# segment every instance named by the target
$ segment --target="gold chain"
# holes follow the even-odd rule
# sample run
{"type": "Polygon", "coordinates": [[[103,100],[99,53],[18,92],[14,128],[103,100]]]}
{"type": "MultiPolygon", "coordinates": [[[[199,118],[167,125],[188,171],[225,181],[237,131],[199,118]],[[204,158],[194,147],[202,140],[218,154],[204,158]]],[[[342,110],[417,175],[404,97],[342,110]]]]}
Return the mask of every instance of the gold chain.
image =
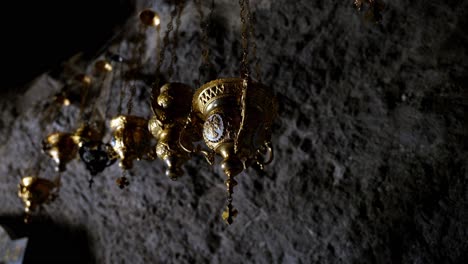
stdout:
{"type": "Polygon", "coordinates": [[[238,139],[243,132],[244,128],[246,101],[246,97],[249,80],[248,55],[249,48],[248,29],[246,18],[248,14],[248,7],[245,6],[249,4],[248,0],[239,0],[240,8],[241,27],[242,49],[243,50],[242,54],[241,67],[241,78],[243,78],[242,91],[241,98],[241,122],[240,127],[235,140],[234,145],[235,152],[239,151],[238,150],[238,139]]]}
{"type": "MultiPolygon", "coordinates": [[[[109,118],[109,114],[112,98],[112,91],[116,81],[117,71],[122,68],[123,60],[124,59],[120,57],[121,41],[118,45],[117,54],[112,55],[112,56],[116,56],[116,60],[120,63],[119,67],[112,67],[116,69],[110,73],[111,77],[109,78],[111,79],[110,84],[108,89],[108,93],[106,103],[106,107],[104,117],[107,121],[108,116],[109,118]]],[[[119,101],[119,108],[121,104],[121,101],[119,101]]],[[[113,66],[115,63],[112,64],[113,66]]],[[[111,62],[112,63],[113,59],[111,62]]]]}
{"type": "Polygon", "coordinates": [[[92,118],[96,116],[97,115],[95,115],[97,107],[98,101],[98,99],[103,97],[103,93],[105,89],[107,82],[109,74],[104,74],[104,75],[100,77],[98,82],[97,83],[97,87],[99,90],[98,94],[99,93],[97,98],[94,98],[94,102],[91,103],[91,108],[89,112],[84,121],[86,123],[90,123],[97,120],[92,118]]]}
{"type": "Polygon", "coordinates": [[[88,95],[89,90],[89,86],[82,84],[81,85],[81,89],[80,96],[81,94],[80,109],[80,117],[81,121],[84,121],[86,119],[85,114],[85,108],[88,95]]]}
{"type": "MultiPolygon", "coordinates": [[[[120,84],[121,88],[120,91],[118,109],[117,108],[118,115],[121,115],[122,113],[122,109],[123,99],[125,94],[124,79],[125,78],[124,73],[124,63],[121,63],[119,69],[120,67],[120,74],[117,76],[120,77],[120,84]]],[[[119,55],[121,51],[121,46],[119,46],[119,55]]]]}
{"type": "Polygon", "coordinates": [[[241,29],[242,58],[241,61],[241,77],[245,79],[249,79],[248,58],[249,47],[248,30],[247,22],[246,20],[248,15],[246,5],[248,5],[248,0],[239,0],[240,7],[241,29]]]}
{"type": "Polygon", "coordinates": [[[157,97],[159,93],[159,89],[161,74],[161,67],[164,60],[165,55],[165,51],[169,43],[169,38],[170,34],[173,29],[173,26],[174,20],[176,16],[177,10],[173,10],[175,11],[171,12],[171,16],[169,21],[167,25],[167,29],[165,33],[161,47],[158,51],[159,52],[159,56],[158,61],[156,67],[156,79],[152,89],[152,100],[153,100],[157,97]]]}
{"type": "Polygon", "coordinates": [[[136,74],[138,71],[140,64],[140,58],[143,47],[144,35],[144,30],[143,25],[140,25],[140,30],[138,34],[139,38],[137,41],[136,45],[134,47],[132,57],[133,57],[132,62],[130,69],[130,74],[129,78],[131,79],[130,90],[130,94],[129,98],[127,102],[127,113],[129,116],[132,112],[133,108],[133,99],[136,93],[136,87],[135,80],[136,74]]]}
{"type": "MultiPolygon", "coordinates": [[[[214,8],[215,8],[215,4],[214,0],[212,0],[207,20],[205,22],[205,16],[203,10],[202,5],[200,0],[195,0],[197,11],[199,15],[200,19],[201,39],[201,46],[202,64],[199,69],[198,85],[201,84],[201,81],[203,70],[206,70],[210,75],[215,66],[210,62],[209,37],[208,33],[213,14],[214,8]]],[[[207,76],[210,77],[212,76],[207,76]]]]}
{"type": "Polygon", "coordinates": [[[173,34],[173,38],[171,50],[171,59],[168,71],[168,75],[170,81],[174,73],[174,65],[177,61],[176,48],[177,50],[178,42],[178,35],[181,22],[181,15],[185,6],[184,5],[184,0],[178,0],[176,8],[177,8],[176,26],[175,31],[173,34]]]}
{"type": "Polygon", "coordinates": [[[260,68],[259,59],[257,56],[257,45],[255,39],[255,30],[254,26],[256,22],[256,20],[255,15],[252,14],[249,3],[249,0],[246,0],[247,5],[246,6],[247,11],[248,15],[248,26],[250,33],[250,39],[252,47],[252,58],[255,62],[254,68],[256,76],[257,81],[261,83],[261,72],[260,68]]]}

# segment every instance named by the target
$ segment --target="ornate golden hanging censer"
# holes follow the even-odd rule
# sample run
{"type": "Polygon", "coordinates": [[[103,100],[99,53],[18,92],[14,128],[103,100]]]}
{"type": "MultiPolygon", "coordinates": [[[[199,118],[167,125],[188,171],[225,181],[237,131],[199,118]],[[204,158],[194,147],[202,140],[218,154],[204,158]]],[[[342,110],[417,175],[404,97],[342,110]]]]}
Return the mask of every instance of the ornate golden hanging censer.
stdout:
{"type": "Polygon", "coordinates": [[[192,136],[195,134],[187,134],[187,136],[181,137],[181,133],[187,121],[191,108],[191,99],[193,95],[193,89],[186,84],[174,82],[168,82],[159,88],[160,72],[160,68],[163,62],[166,48],[170,44],[171,58],[168,70],[169,79],[171,79],[174,72],[173,67],[176,57],[176,50],[178,41],[178,32],[180,25],[182,12],[184,8],[184,1],[177,1],[176,6],[171,15],[159,54],[156,70],[156,81],[152,90],[152,102],[151,107],[154,115],[149,121],[148,129],[157,141],[155,152],[159,158],[164,161],[167,167],[165,175],[174,180],[183,175],[182,165],[190,159],[190,154],[185,151],[180,144],[180,139],[187,145],[200,139],[192,136]],[[176,21],[176,28],[171,44],[169,41],[169,36],[173,28],[173,24],[174,18],[176,21]]]}
{"type": "Polygon", "coordinates": [[[103,134],[102,128],[97,128],[92,125],[88,123],[83,123],[77,130],[75,133],[75,140],[79,148],[78,151],[81,160],[85,165],[91,176],[89,181],[91,186],[93,182],[93,177],[104,170],[106,168],[111,165],[116,161],[115,156],[110,145],[102,142],[103,134]]]}
{"type": "Polygon", "coordinates": [[[91,176],[90,183],[90,187],[93,182],[93,177],[115,162],[115,158],[113,156],[111,152],[111,148],[110,144],[106,144],[102,142],[103,134],[102,128],[100,129],[95,127],[88,123],[83,123],[77,130],[75,133],[75,139],[79,148],[78,152],[81,160],[85,165],[91,176]]]}
{"type": "Polygon", "coordinates": [[[111,120],[110,125],[113,132],[113,139],[112,146],[114,150],[120,158],[119,166],[124,170],[130,170],[133,166],[133,161],[143,159],[150,155],[151,149],[151,135],[147,129],[148,125],[148,121],[144,118],[131,115],[119,115],[111,120]]]}
{"type": "MultiPolygon", "coordinates": [[[[118,112],[118,116],[114,117],[110,122],[110,126],[113,136],[111,143],[113,150],[120,159],[119,165],[123,171],[124,175],[116,180],[117,184],[122,189],[130,183],[125,176],[125,171],[130,170],[133,166],[133,161],[143,159],[153,160],[155,155],[152,149],[152,137],[148,129],[148,119],[141,117],[132,115],[133,103],[133,98],[136,92],[136,83],[130,83],[130,96],[127,103],[127,115],[121,114],[122,106],[122,102],[126,86],[124,83],[121,88],[120,100],[118,112]]],[[[144,10],[139,16],[142,21],[144,26],[159,26],[159,18],[156,13],[150,10],[144,10]]],[[[133,49],[133,59],[129,71],[133,76],[139,68],[139,63],[138,59],[141,52],[140,47],[143,39],[140,39],[133,49]]],[[[122,78],[126,78],[122,72],[122,78]]],[[[143,35],[140,31],[140,36],[143,35]]]]}
{"type": "MultiPolygon", "coordinates": [[[[248,0],[240,0],[242,28],[242,39],[243,53],[241,69],[241,78],[224,78],[211,81],[200,87],[194,95],[192,105],[194,114],[203,122],[203,139],[208,147],[223,158],[221,167],[228,178],[225,182],[228,193],[227,205],[222,217],[230,225],[238,211],[232,207],[233,188],[237,183],[233,178],[250,166],[256,164],[262,168],[273,159],[273,149],[271,145],[271,126],[277,113],[277,101],[271,90],[264,85],[251,79],[248,68],[249,34],[253,34],[253,27],[248,0]]],[[[257,46],[253,45],[254,52],[257,46]]]]}
{"type": "Polygon", "coordinates": [[[160,88],[159,94],[152,106],[153,111],[155,115],[150,120],[148,127],[152,134],[157,139],[156,152],[158,157],[164,161],[167,167],[166,176],[174,180],[183,175],[182,165],[190,159],[190,154],[185,151],[181,146],[180,140],[184,145],[188,145],[197,140],[192,133],[187,133],[188,137],[181,137],[181,133],[187,121],[190,111],[191,100],[193,93],[191,87],[181,83],[167,83],[160,88]]]}
{"type": "Polygon", "coordinates": [[[18,197],[23,201],[25,209],[25,216],[24,220],[27,224],[31,221],[31,217],[35,210],[42,205],[50,202],[54,200],[58,195],[60,184],[60,178],[58,177],[53,181],[35,176],[27,176],[22,178],[18,187],[18,197]]]}

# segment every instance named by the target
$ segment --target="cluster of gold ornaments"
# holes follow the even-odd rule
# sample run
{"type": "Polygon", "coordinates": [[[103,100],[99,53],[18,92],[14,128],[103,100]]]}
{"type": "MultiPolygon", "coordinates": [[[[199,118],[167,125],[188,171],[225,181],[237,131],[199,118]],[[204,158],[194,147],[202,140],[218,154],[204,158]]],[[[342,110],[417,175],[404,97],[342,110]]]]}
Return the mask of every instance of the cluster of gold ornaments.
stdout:
{"type": "MultiPolygon", "coordinates": [[[[271,142],[271,128],[277,113],[277,101],[271,90],[261,83],[254,81],[246,74],[239,78],[223,78],[210,81],[194,91],[190,85],[174,82],[167,83],[159,87],[153,87],[151,105],[153,116],[148,119],[132,115],[118,115],[110,120],[110,127],[112,131],[112,141],[108,150],[109,157],[119,159],[119,165],[124,171],[132,168],[135,160],[160,158],[166,165],[166,175],[174,180],[183,175],[183,165],[196,154],[202,154],[211,165],[216,155],[222,157],[221,167],[227,177],[225,183],[228,195],[226,208],[221,217],[230,225],[238,212],[232,205],[233,188],[237,183],[234,177],[253,165],[261,169],[273,160],[273,150],[271,142]],[[204,142],[207,148],[200,147],[200,142],[204,142]]],[[[58,171],[64,171],[67,163],[74,159],[85,142],[100,142],[102,134],[85,125],[73,133],[52,133],[45,139],[43,149],[56,162],[58,171]]],[[[28,212],[41,204],[51,200],[52,190],[58,188],[58,183],[44,182],[35,177],[22,179],[19,195],[25,203],[28,212]]],[[[139,16],[143,25],[150,27],[158,27],[160,23],[159,16],[152,10],[143,10],[139,16]]],[[[112,71],[112,65],[104,61],[95,64],[101,71],[112,71]]],[[[117,183],[122,187],[128,184],[128,180],[122,176],[117,183]]],[[[83,76],[81,81],[85,84],[90,81],[83,76]]]]}
{"type": "MultiPolygon", "coordinates": [[[[102,129],[93,124],[83,122],[77,129],[72,132],[54,132],[46,136],[42,142],[42,151],[55,162],[55,169],[59,174],[54,180],[51,180],[34,175],[29,175],[22,178],[18,187],[18,195],[24,203],[25,209],[25,222],[29,222],[34,211],[43,204],[51,202],[57,197],[60,186],[60,173],[66,170],[66,165],[73,160],[79,155],[81,159],[85,164],[91,175],[95,175],[114,162],[117,156],[113,149],[101,142],[104,135],[102,129]]],[[[74,81],[85,89],[89,89],[92,83],[91,76],[84,74],[79,74],[74,77],[74,81]]],[[[100,60],[95,63],[95,69],[97,73],[105,74],[112,71],[112,65],[108,62],[104,60],[100,60]]],[[[70,106],[72,99],[65,93],[59,93],[54,98],[55,103],[65,106],[70,106]]]]}

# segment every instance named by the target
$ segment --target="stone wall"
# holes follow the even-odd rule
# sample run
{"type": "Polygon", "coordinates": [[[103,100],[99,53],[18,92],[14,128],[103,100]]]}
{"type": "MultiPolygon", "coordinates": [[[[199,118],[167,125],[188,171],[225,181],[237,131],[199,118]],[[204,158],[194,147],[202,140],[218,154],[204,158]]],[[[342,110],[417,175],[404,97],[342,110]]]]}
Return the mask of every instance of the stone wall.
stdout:
{"type": "MultiPolygon", "coordinates": [[[[234,203],[240,213],[231,226],[225,225],[220,216],[225,200],[224,176],[219,168],[208,166],[200,156],[185,165],[186,174],[175,183],[164,176],[164,166],[161,161],[139,161],[131,173],[129,187],[121,191],[114,180],[122,174],[116,164],[97,176],[92,190],[88,188],[88,174],[80,160],[72,161],[63,175],[59,199],[44,208],[38,217],[87,230],[92,251],[97,263],[460,263],[468,258],[468,189],[467,155],[468,115],[466,29],[468,25],[467,3],[463,1],[388,1],[381,24],[368,23],[352,6],[352,1],[264,0],[250,1],[257,20],[255,27],[262,81],[277,94],[280,104],[279,116],[274,126],[275,161],[262,172],[250,169],[236,178],[240,184],[235,188],[234,203]]],[[[0,101],[1,118],[0,123],[0,215],[21,215],[23,208],[16,194],[17,184],[22,173],[38,160],[42,160],[42,174],[53,175],[52,162],[42,158],[38,144],[45,135],[55,130],[70,130],[76,126],[77,104],[61,110],[54,120],[45,110],[50,99],[64,84],[51,74],[44,74],[34,81],[24,93],[9,92],[0,101]]],[[[220,77],[237,76],[241,50],[237,2],[221,0],[216,2],[210,33],[210,55],[220,77]]],[[[174,79],[195,85],[201,60],[199,23],[195,6],[191,2],[183,12],[174,79]]],[[[155,67],[155,31],[147,30],[143,59],[144,77],[138,85],[135,112],[148,116],[147,98],[155,67]]],[[[161,13],[164,32],[170,8],[160,1],[152,6],[161,13]]],[[[111,48],[121,47],[122,54],[130,40],[125,38],[112,44],[111,48]]],[[[117,81],[110,112],[115,115],[119,86],[117,81]]],[[[136,2],[136,10],[148,6],[148,2],[136,2]]],[[[92,67],[92,61],[80,61],[82,66],[92,67]]],[[[128,28],[134,28],[135,19],[129,18],[128,28]]],[[[103,100],[98,105],[103,109],[107,101],[103,100]]],[[[124,37],[132,36],[132,29],[124,37]]]]}

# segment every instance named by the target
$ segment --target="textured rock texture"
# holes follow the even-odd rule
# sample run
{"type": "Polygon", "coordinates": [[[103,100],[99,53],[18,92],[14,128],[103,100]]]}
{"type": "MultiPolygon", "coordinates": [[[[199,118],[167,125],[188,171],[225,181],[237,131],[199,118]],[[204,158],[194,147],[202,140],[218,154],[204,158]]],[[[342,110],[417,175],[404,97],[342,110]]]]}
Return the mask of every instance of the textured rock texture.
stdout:
{"type": "MultiPolygon", "coordinates": [[[[225,201],[224,176],[218,167],[209,167],[199,156],[185,165],[186,175],[174,183],[164,176],[164,167],[161,161],[139,161],[131,173],[131,186],[121,191],[114,183],[121,173],[116,163],[98,176],[92,189],[88,189],[88,174],[79,160],[71,162],[63,176],[59,200],[46,206],[38,217],[86,229],[96,263],[461,263],[468,258],[468,187],[467,154],[468,142],[467,45],[468,11],[467,1],[388,1],[382,24],[377,25],[365,22],[362,15],[352,8],[352,1],[264,0],[251,2],[257,21],[255,29],[263,82],[273,88],[280,101],[280,113],[274,127],[275,161],[263,172],[249,170],[237,177],[239,184],[235,189],[234,203],[240,212],[233,225],[227,227],[219,217],[225,201]]],[[[38,148],[41,138],[54,130],[70,130],[77,126],[78,107],[74,105],[60,110],[56,118],[50,118],[45,105],[64,83],[47,73],[34,81],[24,93],[7,93],[0,101],[1,116],[0,123],[0,215],[20,215],[23,207],[16,195],[17,182],[24,171],[41,159],[42,175],[53,176],[52,163],[41,156],[38,148]],[[27,135],[37,144],[32,145],[27,135]]],[[[236,1],[216,1],[210,33],[211,56],[221,77],[238,76],[240,52],[238,8],[236,1]]],[[[200,63],[200,35],[195,7],[191,2],[184,11],[179,37],[178,58],[173,79],[195,85],[200,63]]],[[[144,60],[145,81],[138,83],[135,112],[146,117],[149,85],[154,79],[155,31],[147,30],[144,60]]],[[[127,56],[133,30],[129,30],[122,41],[109,47],[127,56]]],[[[157,1],[153,6],[162,16],[164,26],[167,22],[170,7],[157,1]]],[[[118,90],[122,82],[117,80],[114,84],[110,115],[116,114],[118,90]]],[[[136,2],[136,11],[148,6],[148,2],[136,2]]],[[[91,69],[93,61],[81,61],[79,65],[91,69]]],[[[136,28],[133,17],[127,27],[136,28]]]]}

